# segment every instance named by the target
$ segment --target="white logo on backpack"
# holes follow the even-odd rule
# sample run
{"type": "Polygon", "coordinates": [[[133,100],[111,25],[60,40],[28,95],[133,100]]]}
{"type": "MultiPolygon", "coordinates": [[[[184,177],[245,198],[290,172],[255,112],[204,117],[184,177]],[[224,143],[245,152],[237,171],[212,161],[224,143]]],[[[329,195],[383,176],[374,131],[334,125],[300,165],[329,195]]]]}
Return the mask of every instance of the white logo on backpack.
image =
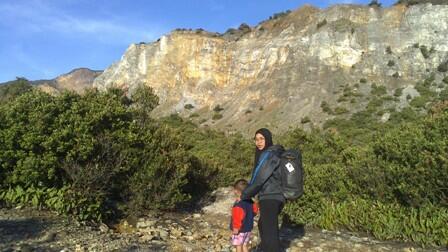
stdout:
{"type": "Polygon", "coordinates": [[[289,162],[284,166],[287,168],[288,172],[291,172],[295,170],[294,166],[290,163],[289,162]]]}

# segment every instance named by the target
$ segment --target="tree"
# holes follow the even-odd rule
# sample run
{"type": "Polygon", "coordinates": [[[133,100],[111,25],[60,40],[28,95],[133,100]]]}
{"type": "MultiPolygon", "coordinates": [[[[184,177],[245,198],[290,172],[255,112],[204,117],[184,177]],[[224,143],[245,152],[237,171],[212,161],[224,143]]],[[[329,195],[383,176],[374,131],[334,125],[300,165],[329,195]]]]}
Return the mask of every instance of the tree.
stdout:
{"type": "Polygon", "coordinates": [[[373,0],[367,5],[371,7],[376,7],[380,8],[381,7],[381,3],[378,2],[378,0],[373,0]]]}

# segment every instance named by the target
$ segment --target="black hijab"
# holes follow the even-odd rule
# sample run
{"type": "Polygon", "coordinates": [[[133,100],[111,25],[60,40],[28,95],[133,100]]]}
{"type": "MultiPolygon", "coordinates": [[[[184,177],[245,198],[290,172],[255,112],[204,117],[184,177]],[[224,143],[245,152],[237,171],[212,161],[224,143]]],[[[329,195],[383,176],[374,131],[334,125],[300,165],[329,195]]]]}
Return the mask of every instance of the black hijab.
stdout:
{"type": "Polygon", "coordinates": [[[260,134],[264,136],[265,140],[265,147],[261,150],[259,150],[256,146],[255,149],[255,153],[254,166],[254,170],[257,165],[261,154],[261,153],[269,147],[273,145],[272,137],[272,133],[267,129],[266,128],[262,128],[258,130],[255,133],[254,137],[258,134],[260,134]]]}

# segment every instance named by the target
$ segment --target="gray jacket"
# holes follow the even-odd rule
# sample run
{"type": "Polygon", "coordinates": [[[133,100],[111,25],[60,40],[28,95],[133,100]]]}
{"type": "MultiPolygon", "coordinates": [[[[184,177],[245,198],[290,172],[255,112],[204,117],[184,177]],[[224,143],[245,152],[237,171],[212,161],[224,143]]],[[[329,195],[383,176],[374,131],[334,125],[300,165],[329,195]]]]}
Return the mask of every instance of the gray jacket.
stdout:
{"type": "Polygon", "coordinates": [[[248,200],[258,194],[259,200],[270,199],[278,200],[285,203],[285,199],[283,195],[281,184],[281,180],[280,169],[277,169],[280,163],[280,156],[284,149],[281,145],[273,145],[261,154],[258,164],[252,174],[252,177],[248,186],[243,192],[241,198],[243,200],[248,200]]]}

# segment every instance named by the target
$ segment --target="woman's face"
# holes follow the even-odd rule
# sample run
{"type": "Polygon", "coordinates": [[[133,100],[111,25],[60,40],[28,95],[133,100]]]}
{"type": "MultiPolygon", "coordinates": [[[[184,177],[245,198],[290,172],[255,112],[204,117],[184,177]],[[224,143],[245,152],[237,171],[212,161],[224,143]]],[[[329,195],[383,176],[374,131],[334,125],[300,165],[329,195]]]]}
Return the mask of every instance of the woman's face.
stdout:
{"type": "Polygon", "coordinates": [[[259,150],[263,150],[265,146],[265,138],[262,134],[258,133],[255,136],[255,144],[258,149],[259,150]]]}

